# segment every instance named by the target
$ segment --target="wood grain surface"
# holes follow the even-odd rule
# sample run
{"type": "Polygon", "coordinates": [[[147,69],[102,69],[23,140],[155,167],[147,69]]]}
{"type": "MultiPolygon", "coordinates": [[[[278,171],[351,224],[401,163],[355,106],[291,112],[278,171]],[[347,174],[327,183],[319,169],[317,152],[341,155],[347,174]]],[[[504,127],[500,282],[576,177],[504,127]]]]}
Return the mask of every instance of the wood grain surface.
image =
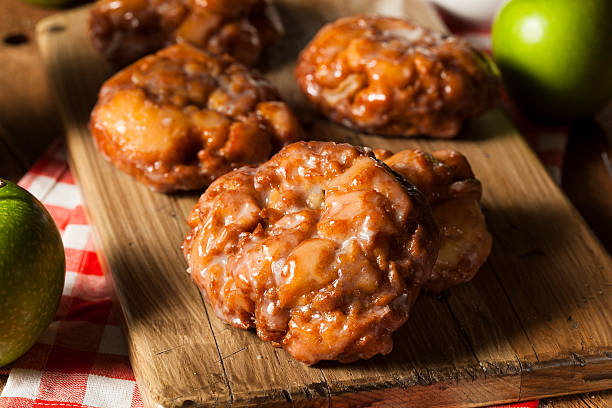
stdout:
{"type": "Polygon", "coordinates": [[[32,166],[52,141],[62,135],[62,127],[50,95],[35,40],[34,28],[38,20],[53,13],[53,10],[33,6],[17,0],[2,0],[0,6],[0,60],[2,64],[0,71],[0,176],[16,181],[28,169],[32,166]]]}
{"type": "Polygon", "coordinates": [[[581,395],[566,396],[553,399],[545,399],[540,402],[539,408],[612,408],[612,389],[597,393],[588,393],[581,395]]]}
{"type": "Polygon", "coordinates": [[[437,17],[419,1],[397,1],[359,2],[279,0],[288,33],[283,42],[270,53],[261,68],[299,113],[313,137],[398,150],[416,146],[430,150],[451,147],[465,153],[484,186],[483,206],[494,240],[492,255],[475,280],[440,297],[420,296],[408,323],[396,333],[394,350],[390,355],[348,365],[327,362],[309,368],[291,359],[286,353],[258,340],[254,333],[231,328],[216,318],[189,280],[179,246],[187,229],[185,219],[198,195],[156,195],[104,161],[96,151],[86,126],[100,84],[112,71],[90,47],[84,33],[87,9],[58,14],[43,21],[38,27],[39,43],[66,129],[73,170],[81,186],[105,265],[123,309],[130,356],[143,397],[149,406],[282,405],[383,406],[472,406],[612,388],[612,296],[612,261],[572,205],[551,180],[538,160],[502,113],[496,110],[469,124],[456,141],[392,139],[361,135],[325,121],[308,110],[292,79],[292,61],[308,39],[327,20],[368,7],[389,14],[402,14],[443,30],[437,17]]]}

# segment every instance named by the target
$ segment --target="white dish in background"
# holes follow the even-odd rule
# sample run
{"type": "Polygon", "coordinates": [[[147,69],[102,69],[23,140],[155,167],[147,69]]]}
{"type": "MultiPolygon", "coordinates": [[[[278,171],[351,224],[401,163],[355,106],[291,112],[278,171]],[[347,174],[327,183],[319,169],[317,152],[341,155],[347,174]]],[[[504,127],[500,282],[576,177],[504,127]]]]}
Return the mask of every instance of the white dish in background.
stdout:
{"type": "Polygon", "coordinates": [[[501,6],[509,0],[427,0],[434,4],[447,13],[469,26],[476,28],[488,28],[501,6]]]}

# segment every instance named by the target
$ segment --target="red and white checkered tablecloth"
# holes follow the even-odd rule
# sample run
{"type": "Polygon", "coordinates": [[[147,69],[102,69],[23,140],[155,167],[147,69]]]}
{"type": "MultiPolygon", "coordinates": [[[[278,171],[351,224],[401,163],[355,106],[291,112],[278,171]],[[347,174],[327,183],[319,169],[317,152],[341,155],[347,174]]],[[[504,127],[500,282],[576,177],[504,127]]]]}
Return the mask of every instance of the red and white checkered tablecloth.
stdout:
{"type": "Polygon", "coordinates": [[[119,307],[111,302],[110,292],[92,243],[90,229],[84,214],[80,192],[72,177],[65,158],[65,149],[60,145],[55,145],[18,183],[38,198],[50,212],[61,232],[66,254],[66,273],[63,293],[57,313],[53,321],[37,342],[26,354],[11,365],[0,369],[0,373],[9,374],[8,381],[0,395],[0,408],[69,407],[131,408],[143,405],[127,355],[126,344],[119,325],[119,307]]]}

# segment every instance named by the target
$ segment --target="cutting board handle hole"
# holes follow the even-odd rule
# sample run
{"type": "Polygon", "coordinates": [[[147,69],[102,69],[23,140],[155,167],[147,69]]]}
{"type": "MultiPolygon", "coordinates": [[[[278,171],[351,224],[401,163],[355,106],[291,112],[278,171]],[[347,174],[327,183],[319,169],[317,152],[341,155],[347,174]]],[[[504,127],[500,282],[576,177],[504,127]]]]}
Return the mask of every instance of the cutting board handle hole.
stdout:
{"type": "Polygon", "coordinates": [[[21,33],[10,33],[12,34],[8,34],[3,38],[3,42],[7,45],[12,46],[18,46],[29,42],[29,38],[25,35],[21,33]]]}
{"type": "Polygon", "coordinates": [[[53,24],[47,28],[47,31],[51,33],[56,33],[64,31],[66,28],[66,27],[60,24],[53,24]]]}

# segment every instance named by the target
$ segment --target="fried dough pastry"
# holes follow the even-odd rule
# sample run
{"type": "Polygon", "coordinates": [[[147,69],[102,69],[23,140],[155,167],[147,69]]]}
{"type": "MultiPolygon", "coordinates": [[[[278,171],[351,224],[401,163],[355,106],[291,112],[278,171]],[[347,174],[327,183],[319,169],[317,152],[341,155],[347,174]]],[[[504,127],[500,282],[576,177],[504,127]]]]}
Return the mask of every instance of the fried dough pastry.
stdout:
{"type": "Polygon", "coordinates": [[[295,76],[302,90],[314,105],[331,120],[361,131],[396,136],[426,135],[444,138],[455,137],[466,119],[476,117],[494,105],[498,98],[499,83],[485,56],[469,46],[465,40],[432,31],[397,18],[357,16],[340,19],[323,27],[302,52],[295,70],[295,76]]]}
{"type": "Polygon", "coordinates": [[[243,165],[257,163],[267,160],[271,154],[285,145],[301,138],[302,132],[297,120],[287,105],[282,101],[276,89],[261,76],[226,56],[217,57],[185,44],[177,44],[146,57],[117,73],[101,87],[97,104],[91,113],[90,128],[98,148],[104,156],[122,170],[134,176],[154,190],[161,192],[201,189],[223,174],[243,165]]]}
{"type": "Polygon", "coordinates": [[[439,232],[423,195],[413,186],[374,157],[371,150],[327,142],[298,142],[286,147],[259,167],[244,167],[219,178],[204,193],[189,218],[189,225],[193,228],[182,246],[192,278],[219,317],[234,326],[245,329],[256,327],[259,338],[283,347],[295,358],[308,365],[323,360],[338,360],[345,363],[391,352],[393,344],[391,334],[407,320],[410,309],[422,286],[429,281],[438,248],[439,232]]]}
{"type": "Polygon", "coordinates": [[[380,159],[418,188],[425,196],[432,208],[434,217],[441,231],[441,241],[437,259],[431,276],[425,287],[428,291],[439,292],[472,279],[486,260],[491,250],[492,240],[479,204],[482,191],[481,183],[476,179],[466,158],[460,153],[448,150],[435,151],[430,154],[414,148],[393,154],[383,150],[375,150],[376,157],[380,159]]]}
{"type": "Polygon", "coordinates": [[[283,33],[283,28],[276,8],[267,0],[99,0],[92,9],[89,22],[89,35],[95,48],[103,54],[105,58],[119,65],[124,65],[170,44],[185,42],[218,55],[227,53],[246,65],[252,65],[256,63],[263,49],[277,41],[283,33]]]}

